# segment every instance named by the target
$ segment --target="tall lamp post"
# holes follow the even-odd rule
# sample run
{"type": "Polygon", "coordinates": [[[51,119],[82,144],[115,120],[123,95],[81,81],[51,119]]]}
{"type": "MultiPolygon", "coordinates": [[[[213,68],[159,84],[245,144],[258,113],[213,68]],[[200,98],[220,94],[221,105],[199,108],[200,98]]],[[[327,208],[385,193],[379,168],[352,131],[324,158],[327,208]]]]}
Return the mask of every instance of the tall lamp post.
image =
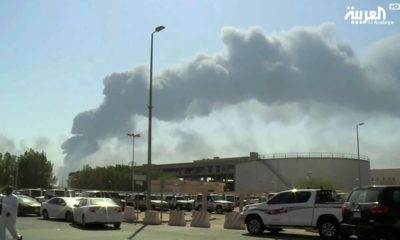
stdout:
{"type": "Polygon", "coordinates": [[[365,124],[366,123],[358,123],[356,126],[357,143],[357,152],[358,168],[358,185],[361,186],[361,172],[360,159],[359,142],[359,133],[358,129],[360,125],[361,126],[365,124]]]}
{"type": "Polygon", "coordinates": [[[151,35],[151,44],[150,63],[150,67],[149,98],[149,103],[148,107],[149,111],[148,120],[148,154],[147,175],[147,190],[146,205],[147,209],[150,209],[151,203],[151,178],[152,146],[152,94],[152,84],[153,78],[152,80],[153,70],[153,37],[155,33],[162,31],[166,27],[162,26],[157,26],[151,35]]]}
{"type": "Polygon", "coordinates": [[[135,139],[136,137],[140,137],[142,135],[133,133],[128,133],[127,135],[128,137],[132,137],[133,142],[132,140],[133,146],[132,144],[133,150],[132,157],[131,170],[131,174],[132,188],[132,192],[136,191],[135,190],[134,175],[134,166],[135,154],[134,149],[135,151],[135,139]]]}

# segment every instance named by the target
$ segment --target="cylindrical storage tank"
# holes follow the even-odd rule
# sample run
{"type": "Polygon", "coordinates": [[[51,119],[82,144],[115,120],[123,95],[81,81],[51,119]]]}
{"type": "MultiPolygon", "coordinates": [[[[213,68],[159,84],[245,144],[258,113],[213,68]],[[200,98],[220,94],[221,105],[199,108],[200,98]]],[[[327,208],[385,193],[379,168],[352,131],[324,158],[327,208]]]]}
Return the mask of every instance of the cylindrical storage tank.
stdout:
{"type": "Polygon", "coordinates": [[[313,179],[329,180],[338,190],[348,191],[359,185],[359,174],[361,181],[361,185],[366,185],[370,184],[370,164],[369,159],[365,156],[360,156],[359,160],[357,155],[350,154],[330,153],[302,153],[300,154],[278,154],[261,156],[256,160],[246,162],[238,163],[235,170],[235,188],[237,192],[277,192],[295,187],[298,182],[302,180],[313,179]]]}

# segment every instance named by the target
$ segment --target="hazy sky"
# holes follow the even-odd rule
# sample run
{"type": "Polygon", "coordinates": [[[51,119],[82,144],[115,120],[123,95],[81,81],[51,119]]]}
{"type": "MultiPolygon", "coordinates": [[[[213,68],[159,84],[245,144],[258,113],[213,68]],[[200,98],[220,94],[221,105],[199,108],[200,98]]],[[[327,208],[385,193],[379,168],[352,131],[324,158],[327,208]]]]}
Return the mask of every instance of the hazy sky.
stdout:
{"type": "Polygon", "coordinates": [[[360,129],[360,151],[371,158],[371,168],[399,168],[400,142],[398,131],[400,127],[400,11],[391,11],[388,4],[394,1],[200,1],[87,1],[20,1],[2,0],[0,4],[0,152],[8,151],[19,155],[29,147],[46,152],[57,168],[66,164],[65,171],[74,170],[86,163],[97,165],[128,163],[132,154],[132,142],[125,134],[133,131],[142,135],[136,142],[135,151],[136,159],[140,165],[147,161],[147,92],[150,43],[150,35],[156,26],[164,25],[167,29],[155,35],[154,62],[153,163],[182,162],[214,157],[244,156],[255,150],[261,154],[307,152],[357,153],[355,125],[360,122],[366,122],[360,129]],[[392,21],[394,25],[354,24],[344,18],[347,12],[347,6],[354,6],[356,10],[377,11],[378,6],[384,7],[387,21],[392,21]]]}

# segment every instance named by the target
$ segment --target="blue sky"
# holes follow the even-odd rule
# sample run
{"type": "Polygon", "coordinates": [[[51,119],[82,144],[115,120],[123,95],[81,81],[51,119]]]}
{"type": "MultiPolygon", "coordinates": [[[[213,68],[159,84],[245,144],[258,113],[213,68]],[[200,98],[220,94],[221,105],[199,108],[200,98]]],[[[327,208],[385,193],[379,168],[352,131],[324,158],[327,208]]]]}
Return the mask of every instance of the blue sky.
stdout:
{"type": "MultiPolygon", "coordinates": [[[[375,9],[379,5],[386,7],[391,1],[241,1],[237,0],[205,1],[171,1],[99,1],[79,0],[71,1],[21,1],[1,0],[0,5],[0,100],[1,122],[0,135],[14,143],[16,151],[23,151],[25,146],[33,146],[37,139],[44,138],[50,140],[44,151],[49,152],[51,158],[60,165],[63,158],[60,145],[69,137],[74,117],[81,112],[97,108],[103,101],[103,78],[115,72],[128,72],[141,65],[148,66],[149,56],[150,34],[157,25],[165,25],[166,29],[155,36],[155,72],[157,73],[191,59],[197,54],[202,53],[212,55],[224,52],[224,45],[221,39],[221,32],[224,27],[232,27],[245,30],[258,25],[266,34],[280,34],[289,30],[296,26],[317,26],[327,21],[336,24],[335,40],[351,45],[357,56],[362,57],[369,45],[399,32],[400,12],[388,11],[388,18],[396,23],[391,26],[355,26],[344,20],[347,6],[353,5],[360,9],[375,9]]],[[[145,155],[145,145],[141,154],[145,155]]],[[[4,147],[0,151],[10,150],[4,147]]],[[[308,151],[305,147],[299,151],[308,151]]]]}

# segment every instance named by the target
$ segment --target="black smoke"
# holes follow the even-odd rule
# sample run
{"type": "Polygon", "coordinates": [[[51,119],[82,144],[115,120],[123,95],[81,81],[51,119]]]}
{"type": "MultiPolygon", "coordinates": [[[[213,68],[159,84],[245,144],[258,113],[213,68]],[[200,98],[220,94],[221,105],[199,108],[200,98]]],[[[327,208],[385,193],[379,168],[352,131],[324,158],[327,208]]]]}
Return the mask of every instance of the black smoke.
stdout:
{"type": "MultiPolygon", "coordinates": [[[[365,58],[361,59],[355,54],[351,46],[334,40],[335,26],[329,22],[316,27],[296,27],[288,31],[277,34],[265,34],[260,28],[252,28],[248,30],[240,30],[233,28],[223,28],[221,36],[224,47],[222,51],[213,55],[197,55],[190,60],[164,70],[155,76],[153,95],[154,117],[163,121],[176,122],[197,116],[207,116],[215,110],[234,105],[251,100],[255,100],[265,105],[277,106],[294,103],[299,104],[306,113],[311,103],[317,103],[330,107],[344,107],[353,111],[382,113],[398,117],[400,113],[400,74],[398,65],[400,58],[400,33],[373,45],[368,50],[365,58]]],[[[147,116],[148,84],[148,68],[138,67],[131,72],[114,73],[104,78],[104,100],[98,108],[79,113],[74,120],[72,130],[73,136],[62,145],[65,155],[64,164],[72,169],[79,167],[85,157],[99,150],[99,141],[114,137],[121,138],[136,125],[135,116],[147,116]]]]}

